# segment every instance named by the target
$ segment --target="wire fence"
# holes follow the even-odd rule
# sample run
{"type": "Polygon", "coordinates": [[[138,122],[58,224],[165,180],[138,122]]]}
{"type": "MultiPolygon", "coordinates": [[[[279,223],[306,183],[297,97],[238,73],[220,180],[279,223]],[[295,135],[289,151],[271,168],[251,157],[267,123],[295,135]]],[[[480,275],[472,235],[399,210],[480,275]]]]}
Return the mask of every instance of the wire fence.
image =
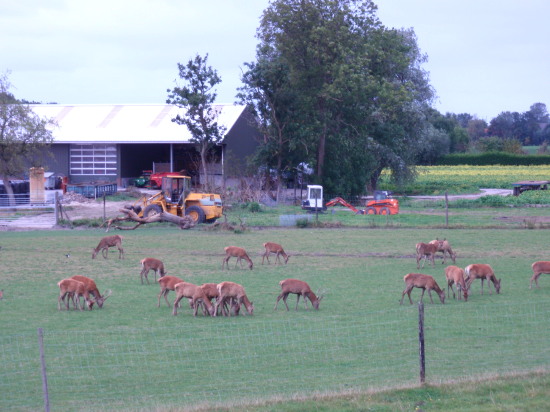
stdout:
{"type": "MultiPolygon", "coordinates": [[[[198,406],[235,405],[255,401],[328,393],[352,392],[419,384],[418,309],[413,305],[387,311],[337,316],[318,320],[314,318],[267,321],[254,317],[225,319],[213,318],[194,319],[192,327],[163,327],[91,331],[44,330],[44,353],[50,410],[142,410],[185,409],[198,406]]],[[[550,367],[549,320],[550,301],[516,305],[497,304],[481,309],[466,304],[450,314],[429,303],[425,307],[426,382],[431,383],[513,372],[546,370],[550,367]],[[465,318],[476,320],[467,325],[460,322],[465,318]]],[[[38,337],[36,332],[0,337],[0,410],[44,410],[38,337]]]]}

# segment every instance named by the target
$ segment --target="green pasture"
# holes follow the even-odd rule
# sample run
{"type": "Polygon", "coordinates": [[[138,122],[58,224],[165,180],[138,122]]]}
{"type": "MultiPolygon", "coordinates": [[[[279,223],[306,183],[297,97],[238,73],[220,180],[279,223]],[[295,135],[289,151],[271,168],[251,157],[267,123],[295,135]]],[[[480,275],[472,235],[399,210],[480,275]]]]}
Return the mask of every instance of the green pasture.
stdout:
{"type": "MultiPolygon", "coordinates": [[[[37,328],[43,328],[51,410],[175,410],[199,406],[227,405],[239,408],[246,404],[317,395],[356,393],[418,384],[417,305],[399,305],[405,273],[417,272],[414,250],[415,242],[446,237],[458,254],[457,264],[490,263],[502,282],[502,294],[480,294],[480,283],[475,282],[469,302],[450,299],[442,306],[435,295],[433,306],[425,295],[427,378],[428,385],[517,373],[546,372],[550,364],[550,318],[550,276],[540,278],[541,289],[529,290],[530,266],[533,261],[549,259],[546,230],[515,229],[462,229],[386,227],[382,226],[356,228],[297,228],[253,229],[238,233],[207,230],[206,226],[184,231],[168,226],[155,226],[124,232],[125,259],[117,260],[118,252],[112,251],[107,259],[91,259],[91,251],[105,232],[98,230],[3,232],[0,242],[3,271],[0,282],[5,297],[0,302],[0,386],[2,410],[38,410],[42,404],[37,328]],[[157,309],[158,287],[151,272],[149,285],[139,284],[139,260],[149,255],[163,260],[169,273],[196,284],[229,280],[242,284],[255,307],[254,315],[235,318],[194,316],[185,302],[175,318],[163,299],[157,309]],[[57,311],[58,280],[77,274],[93,277],[101,290],[113,290],[103,309],[57,311]],[[277,311],[272,310],[280,290],[278,281],[292,277],[307,281],[315,291],[325,291],[319,310],[294,310],[295,297],[289,297],[289,313],[281,302],[277,311]],[[230,270],[221,271],[224,245],[244,246],[255,263],[253,270],[237,268],[231,259],[230,270]],[[262,242],[280,242],[291,256],[288,265],[261,265],[262,242]]],[[[443,265],[438,258],[435,267],[427,266],[419,271],[433,275],[444,288],[443,265]]],[[[417,302],[421,291],[415,290],[412,295],[417,302]]]]}

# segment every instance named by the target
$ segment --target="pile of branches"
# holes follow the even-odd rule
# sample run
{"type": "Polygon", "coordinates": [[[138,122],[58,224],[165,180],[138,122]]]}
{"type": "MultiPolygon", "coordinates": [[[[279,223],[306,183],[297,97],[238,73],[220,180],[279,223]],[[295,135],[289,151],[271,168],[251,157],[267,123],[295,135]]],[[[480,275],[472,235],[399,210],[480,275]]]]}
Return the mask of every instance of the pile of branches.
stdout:
{"type": "Polygon", "coordinates": [[[139,217],[138,214],[140,210],[127,204],[125,207],[118,210],[125,215],[109,219],[104,223],[107,233],[111,227],[112,228],[120,230],[135,230],[140,226],[148,223],[163,222],[169,222],[178,225],[182,230],[191,228],[195,226],[195,222],[191,217],[187,216],[180,217],[169,213],[161,212],[161,213],[146,217],[139,217]],[[138,223],[132,227],[117,225],[121,222],[127,222],[132,221],[138,223]]]}

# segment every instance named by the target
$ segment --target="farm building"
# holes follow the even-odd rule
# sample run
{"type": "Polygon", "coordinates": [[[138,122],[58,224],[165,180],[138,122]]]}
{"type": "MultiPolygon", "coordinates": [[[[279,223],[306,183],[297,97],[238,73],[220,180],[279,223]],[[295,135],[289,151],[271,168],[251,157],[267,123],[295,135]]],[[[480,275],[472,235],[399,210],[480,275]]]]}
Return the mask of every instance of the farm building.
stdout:
{"type": "Polygon", "coordinates": [[[70,105],[47,104],[43,105],[31,105],[33,111],[41,117],[55,120],[58,126],[53,129],[54,142],[52,146],[53,158],[46,159],[45,170],[68,178],[71,184],[104,182],[117,184],[121,187],[125,187],[146,170],[157,172],[184,172],[192,177],[195,185],[202,185],[207,178],[216,185],[223,185],[229,176],[226,171],[235,169],[234,165],[245,165],[247,157],[253,153],[258,143],[258,131],[253,127],[251,116],[244,105],[217,105],[219,123],[225,127],[225,137],[212,151],[208,177],[202,176],[200,168],[200,155],[197,145],[191,141],[191,135],[187,127],[171,121],[184,110],[172,105],[163,104],[151,105],[70,105]]]}

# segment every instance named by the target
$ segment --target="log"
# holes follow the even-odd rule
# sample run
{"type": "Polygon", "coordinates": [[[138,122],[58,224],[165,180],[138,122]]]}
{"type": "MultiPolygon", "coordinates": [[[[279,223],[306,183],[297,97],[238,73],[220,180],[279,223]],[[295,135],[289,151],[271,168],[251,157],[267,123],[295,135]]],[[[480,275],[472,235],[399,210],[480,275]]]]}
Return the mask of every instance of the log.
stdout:
{"type": "Polygon", "coordinates": [[[186,216],[181,217],[163,212],[144,218],[139,217],[134,210],[127,208],[123,208],[118,210],[126,216],[124,216],[113,218],[106,221],[106,231],[108,231],[110,227],[121,230],[134,230],[144,224],[164,221],[178,225],[182,229],[189,229],[196,225],[192,217],[186,216]],[[123,221],[133,221],[138,223],[134,227],[112,226],[115,223],[123,221]]]}

